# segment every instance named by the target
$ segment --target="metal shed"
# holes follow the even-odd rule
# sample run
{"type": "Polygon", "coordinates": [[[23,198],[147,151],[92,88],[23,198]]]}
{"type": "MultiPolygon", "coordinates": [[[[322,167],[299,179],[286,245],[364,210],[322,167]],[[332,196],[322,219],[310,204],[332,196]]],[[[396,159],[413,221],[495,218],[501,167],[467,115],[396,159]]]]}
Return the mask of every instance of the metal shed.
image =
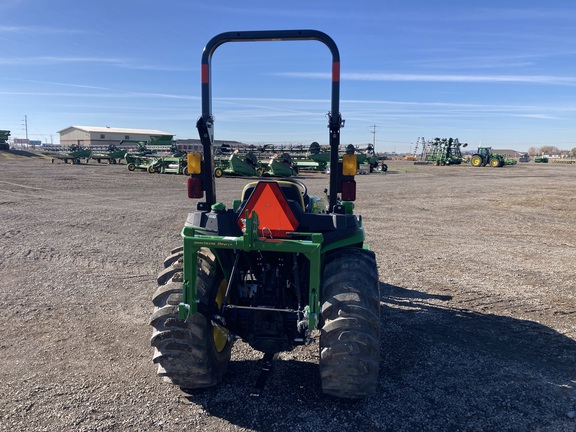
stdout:
{"type": "Polygon", "coordinates": [[[86,147],[99,147],[113,145],[118,146],[122,140],[135,141],[148,141],[151,136],[173,136],[173,134],[158,130],[137,129],[87,126],[70,126],[59,131],[60,137],[60,144],[63,146],[68,146],[76,144],[86,147]]]}

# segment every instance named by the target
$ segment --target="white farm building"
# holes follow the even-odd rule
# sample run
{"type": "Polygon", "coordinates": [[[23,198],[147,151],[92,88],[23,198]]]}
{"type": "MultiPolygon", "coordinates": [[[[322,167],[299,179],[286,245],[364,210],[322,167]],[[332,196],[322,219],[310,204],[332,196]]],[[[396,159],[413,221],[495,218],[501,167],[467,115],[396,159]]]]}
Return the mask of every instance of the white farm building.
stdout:
{"type": "Polygon", "coordinates": [[[120,146],[121,141],[148,141],[153,136],[171,137],[166,139],[172,139],[173,134],[157,130],[102,127],[84,126],[71,126],[59,131],[60,137],[60,146],[69,146],[75,144],[85,147],[100,147],[112,145],[120,146]]]}

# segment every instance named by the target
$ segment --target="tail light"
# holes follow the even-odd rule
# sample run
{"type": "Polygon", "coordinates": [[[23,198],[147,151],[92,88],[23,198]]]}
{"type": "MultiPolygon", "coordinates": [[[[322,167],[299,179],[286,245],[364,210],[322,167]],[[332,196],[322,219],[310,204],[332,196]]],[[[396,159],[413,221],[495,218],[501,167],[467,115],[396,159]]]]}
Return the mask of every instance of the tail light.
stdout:
{"type": "Polygon", "coordinates": [[[188,197],[191,198],[202,198],[203,196],[202,184],[201,179],[200,177],[189,177],[188,180],[188,197]]]}
{"type": "Polygon", "coordinates": [[[351,180],[345,180],[342,182],[341,189],[341,196],[343,201],[355,201],[356,197],[356,183],[354,179],[349,179],[351,180]]]}
{"type": "Polygon", "coordinates": [[[341,197],[343,201],[355,201],[356,197],[356,183],[354,177],[357,171],[357,156],[354,154],[344,154],[342,158],[342,174],[341,193],[341,197]]]}

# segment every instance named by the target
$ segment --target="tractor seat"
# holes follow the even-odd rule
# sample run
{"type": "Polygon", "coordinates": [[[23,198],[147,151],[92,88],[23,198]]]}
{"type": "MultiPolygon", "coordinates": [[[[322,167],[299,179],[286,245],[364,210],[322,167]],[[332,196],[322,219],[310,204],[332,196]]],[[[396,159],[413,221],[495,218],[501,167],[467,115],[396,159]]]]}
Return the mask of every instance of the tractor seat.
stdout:
{"type": "Polygon", "coordinates": [[[244,187],[241,197],[241,203],[238,208],[238,223],[242,229],[242,215],[247,207],[257,209],[261,224],[260,228],[260,235],[267,237],[282,238],[290,237],[290,232],[297,231],[301,233],[322,233],[324,237],[324,243],[327,244],[357,233],[360,228],[359,219],[354,214],[337,214],[315,213],[307,211],[306,200],[307,196],[302,194],[303,188],[296,183],[288,180],[269,181],[263,180],[249,183],[244,187]],[[282,211],[277,208],[268,213],[267,206],[269,202],[273,207],[275,199],[268,188],[279,189],[285,199],[290,211],[282,211]],[[258,188],[260,195],[255,197],[254,193],[258,188]],[[259,201],[261,196],[266,196],[263,203],[259,201]]]}
{"type": "MultiPolygon", "coordinates": [[[[296,183],[285,180],[278,180],[277,182],[286,200],[294,202],[299,206],[301,211],[306,212],[308,208],[310,199],[309,199],[308,195],[304,195],[301,187],[296,183]]],[[[260,182],[254,181],[247,184],[243,189],[241,196],[241,202],[245,203],[247,199],[251,196],[256,186],[260,182]]]]}

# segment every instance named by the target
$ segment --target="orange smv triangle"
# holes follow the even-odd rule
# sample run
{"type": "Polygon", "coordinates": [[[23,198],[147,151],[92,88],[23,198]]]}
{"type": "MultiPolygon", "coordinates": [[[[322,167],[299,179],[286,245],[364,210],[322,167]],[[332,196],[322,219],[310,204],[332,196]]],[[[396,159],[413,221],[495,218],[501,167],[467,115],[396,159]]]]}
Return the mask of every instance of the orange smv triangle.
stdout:
{"type": "Polygon", "coordinates": [[[265,237],[286,237],[286,233],[295,231],[298,225],[298,221],[281,191],[280,186],[275,182],[259,182],[247,202],[239,218],[238,222],[243,228],[242,220],[247,210],[250,215],[253,210],[257,213],[259,222],[259,235],[265,237]]]}

